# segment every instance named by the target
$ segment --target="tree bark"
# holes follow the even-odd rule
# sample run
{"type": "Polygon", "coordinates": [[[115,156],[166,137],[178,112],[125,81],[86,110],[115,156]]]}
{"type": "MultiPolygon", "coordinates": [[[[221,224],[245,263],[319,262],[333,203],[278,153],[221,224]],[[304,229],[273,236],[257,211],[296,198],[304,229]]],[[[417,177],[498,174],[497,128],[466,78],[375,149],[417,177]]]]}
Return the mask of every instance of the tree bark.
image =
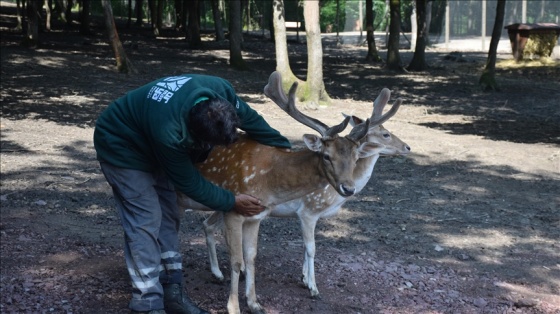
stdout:
{"type": "Polygon", "coordinates": [[[23,28],[22,14],[22,10],[24,10],[24,8],[22,8],[22,4],[24,6],[26,0],[16,0],[16,8],[17,20],[17,24],[15,28],[17,30],[22,30],[23,28]]]}
{"type": "Polygon", "coordinates": [[[387,47],[388,48],[387,55],[387,65],[388,69],[393,70],[402,70],[402,63],[400,57],[399,51],[400,39],[400,0],[390,0],[390,14],[389,37],[389,41],[387,47]]]}
{"type": "Polygon", "coordinates": [[[425,57],[426,40],[425,40],[427,24],[426,23],[426,0],[416,0],[417,22],[417,32],[415,49],[413,57],[407,69],[407,70],[412,71],[423,71],[428,68],[425,57]]]}
{"type": "Polygon", "coordinates": [[[103,7],[105,24],[108,36],[109,42],[115,54],[116,64],[118,72],[123,73],[137,73],[134,67],[128,58],[125,51],[119,38],[114,19],[110,0],[102,0],[102,5],[103,7]]]}
{"type": "Polygon", "coordinates": [[[301,88],[303,93],[303,100],[308,108],[315,108],[322,105],[330,105],[331,100],[326,91],[323,80],[323,73],[322,68],[323,60],[322,55],[323,55],[321,35],[319,19],[319,1],[304,1],[304,15],[306,32],[308,56],[307,79],[305,84],[301,88]]]}
{"type": "Polygon", "coordinates": [[[91,5],[90,0],[83,0],[81,1],[80,10],[80,34],[85,35],[89,35],[92,33],[90,27],[90,17],[91,5]]]}
{"type": "Polygon", "coordinates": [[[188,12],[188,23],[186,31],[186,39],[189,47],[197,49],[201,47],[202,43],[200,32],[200,22],[199,1],[197,0],[187,0],[188,12]]]}
{"type": "Polygon", "coordinates": [[[368,51],[366,57],[366,61],[371,62],[381,62],[382,60],[380,56],[376,47],[375,39],[374,34],[374,23],[376,14],[375,13],[373,5],[373,0],[366,0],[366,38],[368,47],[368,51]]]}
{"type": "Polygon", "coordinates": [[[51,10],[51,5],[49,0],[44,0],[44,5],[46,13],[45,28],[46,31],[50,31],[51,29],[51,15],[52,17],[51,10]]]}
{"type": "Polygon", "coordinates": [[[479,84],[483,90],[494,90],[499,91],[499,87],[495,79],[495,67],[497,56],[497,47],[499,42],[504,21],[504,17],[506,0],[498,0],[497,4],[495,21],[493,29],[491,41],[488,54],[487,62],[484,70],[479,80],[479,84]]]}
{"type": "Polygon", "coordinates": [[[431,45],[430,38],[430,28],[432,16],[432,12],[433,0],[427,0],[426,9],[426,32],[424,36],[426,46],[430,46],[431,45]]]}
{"type": "Polygon", "coordinates": [[[143,24],[143,0],[136,0],[135,4],[135,8],[136,20],[135,25],[141,27],[143,24]]]}
{"type": "Polygon", "coordinates": [[[230,56],[230,65],[234,68],[238,70],[248,70],[248,67],[244,60],[242,56],[242,33],[241,22],[242,24],[241,15],[241,0],[229,0],[230,16],[229,26],[230,56]]]}
{"type": "Polygon", "coordinates": [[[38,37],[39,30],[38,7],[41,0],[27,0],[26,11],[27,20],[26,35],[23,42],[24,45],[30,47],[37,47],[39,42],[38,37]]]}
{"type": "Polygon", "coordinates": [[[285,24],[285,9],[283,0],[273,0],[272,3],[273,6],[272,11],[272,20],[274,32],[275,49],[276,57],[276,70],[281,74],[283,82],[284,91],[287,92],[292,83],[297,81],[300,83],[302,82],[294,75],[289,63],[287,39],[285,24]]]}
{"type": "Polygon", "coordinates": [[[211,4],[214,21],[215,30],[216,34],[216,41],[221,41],[225,40],[224,32],[223,29],[222,14],[220,11],[218,1],[220,0],[211,0],[211,4]]]}
{"type": "Polygon", "coordinates": [[[159,36],[159,30],[157,27],[157,18],[158,20],[157,13],[157,5],[156,0],[148,0],[148,4],[150,20],[152,31],[155,36],[159,36]]]}
{"type": "Polygon", "coordinates": [[[161,32],[163,25],[163,11],[165,4],[165,0],[158,0],[157,3],[157,10],[156,19],[155,23],[157,31],[157,35],[159,35],[161,32]]]}
{"type": "Polygon", "coordinates": [[[67,27],[71,27],[73,19],[72,13],[72,9],[74,2],[74,0],[69,0],[67,1],[66,12],[66,23],[67,27]]]}

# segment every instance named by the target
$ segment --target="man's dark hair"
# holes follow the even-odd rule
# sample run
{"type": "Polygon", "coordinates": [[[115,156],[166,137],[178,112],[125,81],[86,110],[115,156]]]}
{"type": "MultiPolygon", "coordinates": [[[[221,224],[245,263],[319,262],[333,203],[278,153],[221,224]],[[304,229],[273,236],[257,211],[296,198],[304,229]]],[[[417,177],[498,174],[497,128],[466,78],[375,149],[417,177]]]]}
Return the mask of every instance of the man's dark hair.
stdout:
{"type": "Polygon", "coordinates": [[[237,128],[240,124],[240,120],[236,113],[234,106],[226,100],[219,98],[212,98],[198,103],[191,109],[188,122],[189,126],[189,130],[194,138],[200,141],[208,143],[212,145],[227,145],[233,143],[238,139],[237,128]]]}

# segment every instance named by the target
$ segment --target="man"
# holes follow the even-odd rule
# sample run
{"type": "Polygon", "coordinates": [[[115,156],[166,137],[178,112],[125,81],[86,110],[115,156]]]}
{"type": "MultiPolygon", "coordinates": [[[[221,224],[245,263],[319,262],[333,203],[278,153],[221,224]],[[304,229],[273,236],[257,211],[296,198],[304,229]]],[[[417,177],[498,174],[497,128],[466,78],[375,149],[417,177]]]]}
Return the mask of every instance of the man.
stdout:
{"type": "Polygon", "coordinates": [[[102,171],[113,190],[125,235],[125,258],[132,285],[132,299],[129,306],[133,313],[207,313],[193,304],[187,296],[182,285],[182,259],[179,250],[178,234],[180,222],[176,200],[176,189],[198,202],[218,211],[235,211],[242,215],[250,216],[260,213],[264,208],[256,198],[248,195],[236,195],[209,182],[200,175],[193,164],[198,160],[204,159],[213,145],[231,145],[237,138],[237,128],[244,130],[250,137],[266,145],[289,148],[290,142],[277,131],[271,128],[261,116],[238,97],[230,83],[223,79],[211,76],[186,74],[157,80],[130,92],[110,104],[97,120],[94,136],[94,143],[102,171]]]}

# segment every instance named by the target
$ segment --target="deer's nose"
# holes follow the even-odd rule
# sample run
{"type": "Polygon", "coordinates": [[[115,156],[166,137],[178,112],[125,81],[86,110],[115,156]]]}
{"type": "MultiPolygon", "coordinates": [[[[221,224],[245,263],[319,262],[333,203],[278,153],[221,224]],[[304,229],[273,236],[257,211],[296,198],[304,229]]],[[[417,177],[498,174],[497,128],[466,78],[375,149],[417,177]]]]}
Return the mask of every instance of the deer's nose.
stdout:
{"type": "Polygon", "coordinates": [[[342,184],[340,186],[340,190],[344,196],[351,196],[355,193],[356,189],[353,187],[348,187],[342,184]]]}

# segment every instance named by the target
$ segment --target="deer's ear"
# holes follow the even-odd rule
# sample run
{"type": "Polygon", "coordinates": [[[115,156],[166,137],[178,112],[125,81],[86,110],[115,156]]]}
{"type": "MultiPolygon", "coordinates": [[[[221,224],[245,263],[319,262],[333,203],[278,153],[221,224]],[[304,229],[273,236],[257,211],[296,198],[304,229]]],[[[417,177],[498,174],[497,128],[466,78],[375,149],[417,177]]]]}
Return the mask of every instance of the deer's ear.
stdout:
{"type": "Polygon", "coordinates": [[[304,134],[303,139],[304,142],[308,148],[312,151],[317,152],[321,151],[322,147],[322,143],[321,138],[315,135],[309,134],[304,134]]]}
{"type": "Polygon", "coordinates": [[[355,126],[364,122],[364,120],[356,116],[352,115],[347,115],[343,113],[342,114],[346,119],[346,117],[350,117],[350,121],[349,122],[352,127],[356,127],[355,126]]]}
{"type": "Polygon", "coordinates": [[[358,157],[361,158],[365,158],[370,157],[376,154],[380,154],[385,148],[385,145],[371,142],[367,142],[362,144],[361,144],[359,148],[358,149],[358,157]]]}

